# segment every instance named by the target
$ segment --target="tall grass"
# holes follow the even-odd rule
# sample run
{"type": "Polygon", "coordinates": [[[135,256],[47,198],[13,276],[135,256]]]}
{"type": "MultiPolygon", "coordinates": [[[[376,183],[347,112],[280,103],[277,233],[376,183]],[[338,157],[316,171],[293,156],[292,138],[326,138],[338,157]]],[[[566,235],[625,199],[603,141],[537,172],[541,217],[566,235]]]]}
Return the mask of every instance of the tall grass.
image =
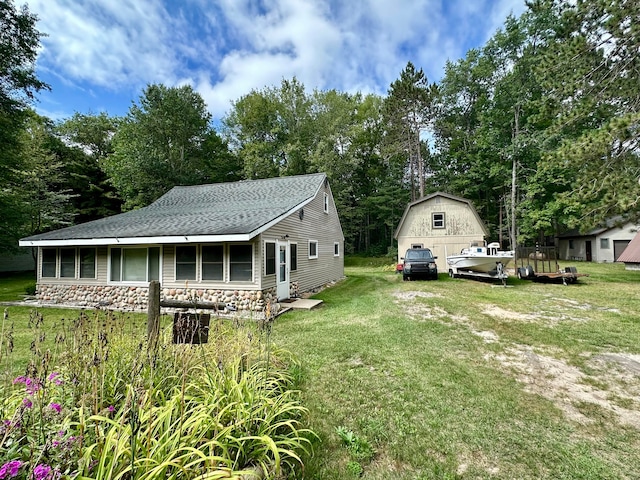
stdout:
{"type": "Polygon", "coordinates": [[[263,476],[293,475],[302,468],[300,455],[309,453],[314,433],[305,427],[306,410],[301,404],[290,371],[296,371],[297,361],[286,351],[277,349],[269,343],[272,318],[262,322],[216,318],[211,321],[206,345],[173,344],[173,333],[170,325],[163,329],[160,341],[154,345],[146,344],[144,323],[139,317],[106,311],[80,311],[65,319],[48,319],[46,310],[28,312],[24,327],[18,327],[10,312],[3,322],[0,363],[3,372],[12,372],[0,381],[0,414],[4,422],[0,428],[0,473],[15,473],[15,478],[59,478],[63,476],[92,479],[238,478],[242,473],[261,471],[263,476]],[[27,363],[12,358],[17,354],[13,338],[26,335],[23,330],[29,330],[31,339],[27,363]],[[21,375],[15,376],[16,366],[25,365],[21,375]]]}

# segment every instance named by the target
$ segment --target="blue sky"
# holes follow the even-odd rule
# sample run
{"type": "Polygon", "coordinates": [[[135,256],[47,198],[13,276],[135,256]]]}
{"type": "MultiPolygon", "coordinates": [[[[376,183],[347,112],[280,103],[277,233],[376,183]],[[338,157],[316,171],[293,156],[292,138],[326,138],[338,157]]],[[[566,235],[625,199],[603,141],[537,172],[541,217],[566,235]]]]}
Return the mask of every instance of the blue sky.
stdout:
{"type": "Polygon", "coordinates": [[[15,0],[16,6],[25,3],[39,18],[37,29],[46,34],[37,64],[38,77],[50,84],[52,92],[41,92],[35,105],[38,112],[53,119],[67,118],[77,111],[83,113],[106,111],[109,115],[126,115],[132,101],[137,101],[144,87],[151,82],[172,86],[189,84],[202,95],[215,119],[220,119],[237,99],[255,89],[280,85],[281,80],[297,77],[309,91],[314,89],[384,94],[409,60],[424,71],[430,81],[438,81],[443,74],[446,61],[461,59],[470,48],[482,46],[503,23],[508,14],[520,15],[526,9],[523,0],[116,0],[15,0]]]}

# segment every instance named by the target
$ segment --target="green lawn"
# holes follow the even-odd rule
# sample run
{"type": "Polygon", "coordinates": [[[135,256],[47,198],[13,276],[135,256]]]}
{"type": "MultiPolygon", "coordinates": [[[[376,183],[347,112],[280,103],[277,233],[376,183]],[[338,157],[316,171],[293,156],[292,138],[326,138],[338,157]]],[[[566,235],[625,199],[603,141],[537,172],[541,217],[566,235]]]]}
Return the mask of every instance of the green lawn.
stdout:
{"type": "Polygon", "coordinates": [[[303,398],[310,409],[310,427],[321,436],[314,457],[306,461],[305,479],[363,478],[368,479],[494,478],[603,479],[637,478],[640,467],[640,377],[619,363],[606,363],[603,359],[627,359],[633,368],[640,368],[640,274],[623,270],[623,266],[578,264],[578,271],[591,274],[574,285],[532,283],[509,278],[509,288],[494,287],[487,283],[441,276],[438,281],[405,282],[389,268],[372,265],[347,268],[347,280],[316,295],[325,301],[321,308],[308,312],[288,312],[277,319],[272,340],[295,353],[303,363],[303,398]],[[376,455],[360,458],[335,431],[339,427],[352,433],[356,439],[372,446],[376,455]]]}
{"type": "Polygon", "coordinates": [[[34,287],[36,282],[35,275],[33,272],[23,272],[19,273],[4,273],[0,274],[0,301],[15,301],[22,300],[24,295],[27,294],[27,289],[30,287],[34,287]]]}
{"type": "MultiPolygon", "coordinates": [[[[313,311],[290,311],[277,318],[270,341],[292,352],[301,361],[300,379],[304,405],[309,408],[308,426],[321,438],[299,478],[312,479],[633,479],[640,470],[640,285],[640,272],[628,272],[620,265],[577,264],[579,272],[590,274],[573,285],[531,283],[509,278],[509,289],[474,280],[452,279],[441,273],[439,281],[403,282],[390,265],[363,259],[348,264],[346,280],[315,295],[325,303],[313,311]]],[[[8,307],[9,321],[23,328],[29,319],[30,308],[8,307]]],[[[70,316],[69,311],[46,309],[46,317],[57,323],[70,316]]],[[[28,350],[28,331],[15,347],[28,350]]],[[[7,291],[17,293],[19,286],[10,286],[7,291]]]]}

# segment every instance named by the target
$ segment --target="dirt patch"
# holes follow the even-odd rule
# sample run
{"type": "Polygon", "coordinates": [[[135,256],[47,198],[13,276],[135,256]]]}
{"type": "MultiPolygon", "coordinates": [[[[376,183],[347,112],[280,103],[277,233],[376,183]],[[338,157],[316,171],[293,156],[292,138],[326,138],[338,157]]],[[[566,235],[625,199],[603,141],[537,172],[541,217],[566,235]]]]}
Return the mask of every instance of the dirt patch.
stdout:
{"type": "Polygon", "coordinates": [[[539,319],[539,315],[521,313],[508,310],[502,308],[495,305],[485,305],[483,308],[482,313],[497,318],[527,322],[531,322],[535,321],[539,319]]]}
{"type": "Polygon", "coordinates": [[[394,303],[401,304],[405,310],[406,314],[414,320],[422,321],[439,319],[448,316],[448,313],[441,307],[427,305],[419,302],[415,302],[415,298],[437,298],[442,297],[441,295],[428,292],[416,291],[399,291],[394,293],[395,297],[394,303]]]}
{"type": "Polygon", "coordinates": [[[396,301],[411,301],[417,298],[441,298],[442,295],[429,292],[417,291],[396,291],[394,294],[396,301]]]}
{"type": "Polygon", "coordinates": [[[581,413],[577,406],[584,402],[594,404],[615,415],[620,423],[640,429],[640,412],[635,409],[626,408],[619,405],[620,399],[631,404],[635,403],[640,385],[640,374],[634,372],[640,368],[640,359],[618,354],[599,355],[593,359],[592,365],[599,370],[597,377],[585,375],[581,370],[561,360],[534,352],[532,348],[524,345],[517,345],[506,349],[504,354],[488,355],[514,371],[517,379],[525,385],[525,390],[542,396],[554,402],[570,419],[583,424],[592,423],[591,419],[581,413]],[[609,372],[605,365],[613,360],[616,365],[620,365],[626,375],[624,384],[614,377],[622,373],[609,372]],[[602,389],[592,383],[603,385],[602,389]]]}

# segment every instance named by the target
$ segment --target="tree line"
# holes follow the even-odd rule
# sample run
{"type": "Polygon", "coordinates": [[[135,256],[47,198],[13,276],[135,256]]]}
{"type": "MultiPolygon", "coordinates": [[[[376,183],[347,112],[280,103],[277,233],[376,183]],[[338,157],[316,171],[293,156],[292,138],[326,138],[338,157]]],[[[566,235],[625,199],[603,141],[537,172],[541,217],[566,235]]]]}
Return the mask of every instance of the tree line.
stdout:
{"type": "Polygon", "coordinates": [[[519,17],[510,16],[483,47],[469,50],[461,60],[447,62],[442,80],[430,83],[422,69],[409,62],[384,95],[308,89],[295,78],[251,91],[235,101],[216,129],[202,97],[189,86],[148,85],[123,118],[101,113],[78,113],[57,123],[34,113],[31,102],[38,92],[49,87],[38,79],[33,68],[42,34],[36,28],[37,18],[24,7],[16,9],[11,0],[0,0],[0,177],[0,252],[15,249],[19,237],[146,206],[174,186],[322,172],[328,174],[345,234],[345,250],[349,253],[385,254],[393,247],[393,234],[407,203],[439,190],[471,199],[488,226],[492,237],[507,246],[543,241],[569,228],[587,229],[613,217],[637,219],[640,211],[640,164],[638,157],[640,114],[640,4],[631,0],[535,0],[527,3],[527,10],[519,17]]]}

